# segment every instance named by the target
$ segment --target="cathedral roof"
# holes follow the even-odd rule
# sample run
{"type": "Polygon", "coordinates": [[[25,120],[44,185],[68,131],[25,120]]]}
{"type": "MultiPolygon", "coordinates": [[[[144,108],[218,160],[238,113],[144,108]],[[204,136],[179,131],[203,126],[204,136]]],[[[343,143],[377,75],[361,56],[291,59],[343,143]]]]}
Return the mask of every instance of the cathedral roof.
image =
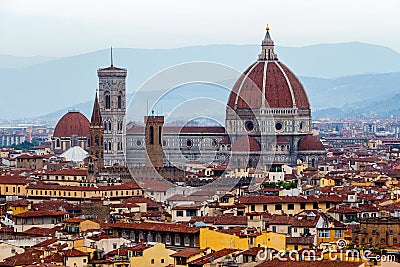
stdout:
{"type": "Polygon", "coordinates": [[[234,110],[238,109],[283,108],[287,108],[310,109],[309,101],[304,88],[299,80],[293,72],[288,67],[278,60],[277,56],[274,52],[274,43],[271,38],[269,32],[269,28],[267,28],[267,32],[262,44],[262,51],[257,61],[248,67],[235,84],[229,97],[228,106],[234,110]]]}
{"type": "Polygon", "coordinates": [[[231,151],[236,152],[257,152],[261,151],[261,148],[259,143],[254,138],[250,136],[245,135],[240,137],[233,143],[231,150],[231,151]]]}
{"type": "Polygon", "coordinates": [[[78,111],[70,111],[62,117],[58,122],[54,130],[53,137],[70,137],[74,136],[83,137],[89,137],[89,133],[90,123],[88,119],[84,115],[78,111]]]}
{"type": "Polygon", "coordinates": [[[325,149],[321,141],[316,137],[311,135],[308,135],[299,140],[298,145],[298,151],[324,151],[325,149]]]}
{"type": "Polygon", "coordinates": [[[73,146],[75,147],[70,147],[70,148],[60,155],[60,157],[65,158],[66,161],[79,162],[83,161],[88,155],[88,152],[87,152],[79,146],[73,146]]]}
{"type": "Polygon", "coordinates": [[[98,70],[101,71],[114,71],[112,70],[121,71],[126,71],[126,69],[116,67],[112,65],[111,66],[104,68],[98,70]]]}
{"type": "Polygon", "coordinates": [[[97,93],[96,95],[91,118],[91,123],[90,121],[91,126],[101,126],[103,125],[102,118],[98,101],[97,93]]]}

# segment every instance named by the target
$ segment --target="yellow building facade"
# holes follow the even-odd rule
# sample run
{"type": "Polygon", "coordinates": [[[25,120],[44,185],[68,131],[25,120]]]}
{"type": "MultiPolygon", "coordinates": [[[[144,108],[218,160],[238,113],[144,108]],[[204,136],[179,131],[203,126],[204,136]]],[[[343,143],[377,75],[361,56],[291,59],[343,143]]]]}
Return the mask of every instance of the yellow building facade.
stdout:
{"type": "Polygon", "coordinates": [[[163,243],[158,243],[153,246],[144,250],[142,256],[138,256],[130,257],[130,266],[145,266],[164,267],[170,265],[168,264],[173,264],[173,258],[170,256],[175,253],[176,253],[176,251],[169,249],[167,249],[163,243]]]}
{"type": "Polygon", "coordinates": [[[81,186],[71,186],[48,184],[43,184],[31,185],[26,188],[26,192],[29,198],[36,198],[40,199],[53,198],[62,198],[67,200],[78,201],[85,199],[98,198],[114,199],[119,200],[123,198],[135,197],[139,197],[143,196],[143,191],[135,182],[130,184],[125,184],[110,186],[89,187],[81,186]]]}
{"type": "Polygon", "coordinates": [[[241,237],[233,234],[229,234],[220,232],[206,228],[200,228],[200,248],[203,249],[210,248],[216,251],[226,248],[230,248],[242,250],[247,250],[253,247],[264,247],[273,248],[277,250],[284,250],[286,246],[286,235],[272,232],[264,232],[258,235],[241,237]]]}

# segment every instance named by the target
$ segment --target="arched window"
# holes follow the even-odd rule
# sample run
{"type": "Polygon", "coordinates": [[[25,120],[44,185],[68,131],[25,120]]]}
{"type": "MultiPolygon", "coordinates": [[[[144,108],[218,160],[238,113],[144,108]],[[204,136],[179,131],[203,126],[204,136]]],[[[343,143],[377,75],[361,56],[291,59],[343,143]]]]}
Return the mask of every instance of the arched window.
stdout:
{"type": "Polygon", "coordinates": [[[110,109],[111,107],[111,103],[110,92],[106,91],[105,94],[105,107],[106,109],[110,109]]]}
{"type": "Polygon", "coordinates": [[[154,143],[154,127],[152,126],[150,126],[150,131],[149,138],[150,138],[149,142],[152,146],[154,143]]]}
{"type": "Polygon", "coordinates": [[[95,139],[95,145],[98,146],[99,144],[99,138],[96,134],[95,139]]]}
{"type": "Polygon", "coordinates": [[[104,150],[107,151],[108,149],[108,144],[106,143],[104,143],[104,150]]]}
{"type": "Polygon", "coordinates": [[[159,144],[161,147],[162,143],[162,128],[163,127],[159,126],[158,139],[159,144]]]}
{"type": "Polygon", "coordinates": [[[112,149],[112,144],[110,141],[108,144],[108,150],[111,151],[112,149]]]}
{"type": "Polygon", "coordinates": [[[60,146],[60,139],[57,138],[56,141],[56,147],[59,148],[60,146]]]}
{"type": "Polygon", "coordinates": [[[122,93],[120,90],[118,97],[118,109],[122,109],[122,93]]]}

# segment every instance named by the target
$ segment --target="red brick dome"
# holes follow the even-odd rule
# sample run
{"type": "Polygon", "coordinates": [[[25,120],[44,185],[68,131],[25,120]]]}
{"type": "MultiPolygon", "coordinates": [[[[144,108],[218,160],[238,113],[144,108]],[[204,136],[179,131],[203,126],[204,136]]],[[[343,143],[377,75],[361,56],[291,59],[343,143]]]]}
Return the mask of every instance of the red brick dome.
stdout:
{"type": "Polygon", "coordinates": [[[53,137],[70,137],[75,136],[84,137],[88,137],[90,136],[89,132],[90,124],[89,120],[81,113],[77,111],[70,111],[61,118],[58,122],[54,130],[53,137]]]}
{"type": "Polygon", "coordinates": [[[319,139],[314,136],[310,135],[308,135],[299,140],[298,145],[298,151],[324,151],[325,149],[322,143],[319,139]]]}
{"type": "Polygon", "coordinates": [[[295,75],[282,63],[278,61],[257,61],[246,70],[236,82],[229,97],[228,106],[233,109],[258,109],[262,107],[263,103],[263,93],[265,97],[265,104],[266,108],[287,108],[310,109],[308,98],[304,89],[301,83],[295,75]]]}
{"type": "Polygon", "coordinates": [[[278,60],[277,56],[274,52],[274,44],[268,30],[261,46],[262,50],[258,60],[249,67],[244,72],[234,85],[228,100],[228,106],[234,110],[241,109],[280,108],[287,108],[310,109],[310,107],[307,95],[301,83],[294,73],[286,66],[278,60]]]}
{"type": "Polygon", "coordinates": [[[254,138],[250,136],[245,135],[240,137],[233,143],[231,150],[231,151],[236,152],[257,152],[261,151],[261,148],[259,143],[254,138]]]}

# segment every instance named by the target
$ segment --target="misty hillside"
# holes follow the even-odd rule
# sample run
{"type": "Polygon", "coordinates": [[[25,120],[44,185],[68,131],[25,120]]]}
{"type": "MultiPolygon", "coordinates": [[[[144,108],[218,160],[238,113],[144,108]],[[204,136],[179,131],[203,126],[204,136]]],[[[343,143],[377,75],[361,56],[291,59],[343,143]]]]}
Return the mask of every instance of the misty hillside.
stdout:
{"type": "MultiPolygon", "coordinates": [[[[361,43],[344,43],[340,44],[326,44],[292,48],[286,47],[277,47],[277,52],[280,59],[298,75],[307,76],[315,78],[301,78],[310,97],[312,106],[320,108],[327,107],[337,107],[343,104],[364,99],[378,97],[383,99],[398,92],[398,73],[389,74],[352,76],[360,74],[373,73],[400,72],[400,54],[386,47],[361,43]],[[351,76],[344,78],[334,78],[340,76],[351,76]]],[[[86,102],[92,101],[97,87],[97,68],[109,66],[109,49],[70,57],[56,59],[41,63],[19,68],[2,68],[0,72],[1,87],[0,110],[0,118],[21,118],[34,117],[54,112],[63,108],[86,102]]],[[[171,49],[114,49],[114,65],[128,68],[128,92],[133,92],[145,81],[157,72],[173,65],[190,61],[209,61],[222,63],[242,71],[249,65],[256,60],[260,49],[259,45],[209,45],[171,49]]]]}
{"type": "Polygon", "coordinates": [[[36,56],[28,57],[24,57],[8,55],[0,55],[0,69],[7,68],[24,68],[29,66],[46,62],[53,60],[57,59],[53,57],[36,56]]]}

